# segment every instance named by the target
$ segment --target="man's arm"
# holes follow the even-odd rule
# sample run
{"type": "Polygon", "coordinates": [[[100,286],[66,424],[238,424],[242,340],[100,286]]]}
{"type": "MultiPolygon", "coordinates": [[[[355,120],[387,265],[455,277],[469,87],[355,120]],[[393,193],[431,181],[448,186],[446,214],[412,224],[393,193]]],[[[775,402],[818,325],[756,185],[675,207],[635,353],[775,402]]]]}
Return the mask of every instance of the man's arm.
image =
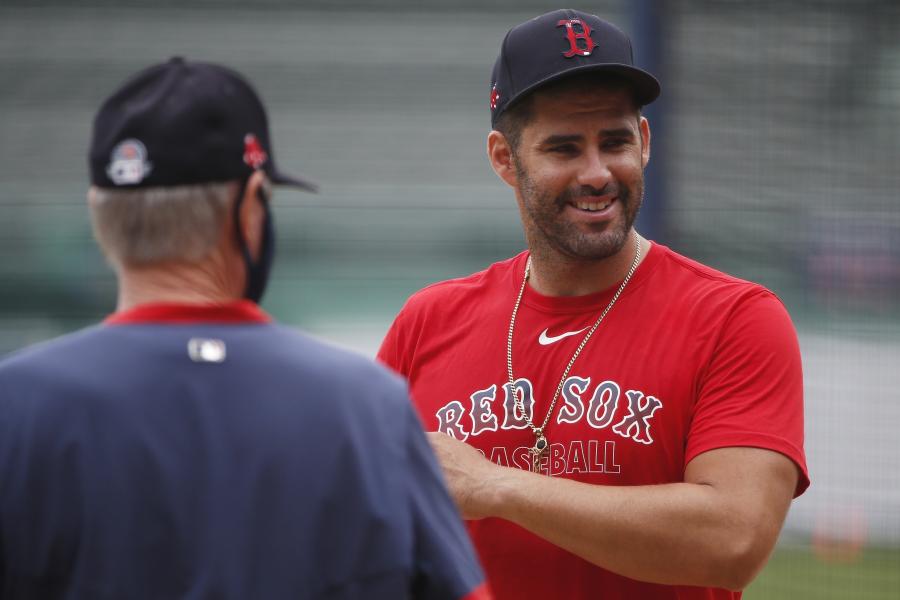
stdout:
{"type": "Polygon", "coordinates": [[[452,494],[465,519],[496,517],[509,520],[545,539],[608,570],[638,580],[657,583],[718,587],[735,590],[744,588],[763,567],[775,543],[797,485],[798,469],[790,459],[774,451],[743,447],[722,448],[702,453],[687,465],[684,482],[646,486],[601,486],[545,476],[497,465],[484,458],[477,450],[444,434],[432,433],[430,439],[444,470],[452,494]]]}

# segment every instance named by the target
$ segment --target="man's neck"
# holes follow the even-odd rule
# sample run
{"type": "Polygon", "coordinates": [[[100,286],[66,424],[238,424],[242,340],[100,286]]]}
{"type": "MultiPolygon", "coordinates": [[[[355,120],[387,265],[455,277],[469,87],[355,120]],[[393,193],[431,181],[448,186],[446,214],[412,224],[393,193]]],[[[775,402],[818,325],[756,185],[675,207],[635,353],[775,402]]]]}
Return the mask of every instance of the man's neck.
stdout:
{"type": "Polygon", "coordinates": [[[123,267],[118,269],[119,290],[117,304],[117,311],[128,310],[142,304],[155,303],[206,304],[232,302],[241,298],[241,286],[218,270],[202,264],[167,264],[148,267],[123,267]]]}
{"type": "Polygon", "coordinates": [[[644,259],[651,246],[650,242],[641,237],[636,231],[632,230],[618,253],[602,260],[575,260],[550,252],[532,251],[531,255],[532,263],[528,286],[542,295],[554,297],[568,297],[585,295],[602,291],[618,283],[627,275],[635,256],[635,237],[639,240],[641,251],[640,262],[644,259]]]}

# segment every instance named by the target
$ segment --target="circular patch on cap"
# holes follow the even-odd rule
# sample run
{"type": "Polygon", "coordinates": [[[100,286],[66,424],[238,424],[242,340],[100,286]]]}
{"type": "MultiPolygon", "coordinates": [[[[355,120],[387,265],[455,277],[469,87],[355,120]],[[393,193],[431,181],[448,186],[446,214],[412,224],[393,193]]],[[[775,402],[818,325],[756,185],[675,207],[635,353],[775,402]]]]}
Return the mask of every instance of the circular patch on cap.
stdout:
{"type": "Polygon", "coordinates": [[[152,165],[147,159],[147,150],[143,143],[139,140],[131,138],[123,141],[116,145],[111,153],[110,161],[106,171],[109,178],[116,185],[133,185],[141,182],[152,172],[152,165]]]}

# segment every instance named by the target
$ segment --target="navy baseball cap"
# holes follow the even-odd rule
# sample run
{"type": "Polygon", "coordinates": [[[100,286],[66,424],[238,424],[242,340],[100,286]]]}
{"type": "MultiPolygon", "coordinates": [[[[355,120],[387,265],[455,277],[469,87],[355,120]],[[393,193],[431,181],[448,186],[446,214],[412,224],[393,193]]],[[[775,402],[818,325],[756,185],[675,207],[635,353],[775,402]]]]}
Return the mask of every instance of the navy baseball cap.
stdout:
{"type": "Polygon", "coordinates": [[[641,106],[648,104],[660,95],[660,83],[649,73],[634,66],[631,42],[627,35],[615,26],[593,15],[570,9],[561,9],[542,15],[511,29],[504,39],[492,72],[490,97],[491,123],[495,124],[504,111],[528,94],[542,86],[572,74],[590,72],[615,74],[627,80],[633,87],[636,102],[641,106]]]}
{"type": "Polygon", "coordinates": [[[262,169],[273,183],[293,186],[309,191],[316,191],[316,186],[307,180],[285,174],[276,167],[272,153],[266,113],[261,101],[251,85],[237,72],[216,64],[187,61],[179,56],[166,62],[152,66],[136,74],[102,104],[94,120],[89,160],[92,185],[104,188],[134,188],[183,185],[246,179],[256,170],[262,169]]]}

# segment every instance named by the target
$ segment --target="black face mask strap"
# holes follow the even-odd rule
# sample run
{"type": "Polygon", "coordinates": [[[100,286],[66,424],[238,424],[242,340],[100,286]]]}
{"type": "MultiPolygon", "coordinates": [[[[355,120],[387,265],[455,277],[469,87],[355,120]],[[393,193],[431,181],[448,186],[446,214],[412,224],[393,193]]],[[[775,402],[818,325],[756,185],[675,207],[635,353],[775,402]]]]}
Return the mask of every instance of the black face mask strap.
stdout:
{"type": "Polygon", "coordinates": [[[233,220],[235,224],[235,230],[236,238],[244,260],[246,272],[246,282],[243,298],[259,303],[265,291],[274,255],[274,226],[267,196],[261,185],[258,190],[258,196],[263,205],[265,213],[264,218],[262,243],[258,260],[253,262],[246,240],[243,235],[240,219],[240,211],[246,190],[248,180],[244,180],[241,184],[238,197],[234,203],[233,220]]]}

